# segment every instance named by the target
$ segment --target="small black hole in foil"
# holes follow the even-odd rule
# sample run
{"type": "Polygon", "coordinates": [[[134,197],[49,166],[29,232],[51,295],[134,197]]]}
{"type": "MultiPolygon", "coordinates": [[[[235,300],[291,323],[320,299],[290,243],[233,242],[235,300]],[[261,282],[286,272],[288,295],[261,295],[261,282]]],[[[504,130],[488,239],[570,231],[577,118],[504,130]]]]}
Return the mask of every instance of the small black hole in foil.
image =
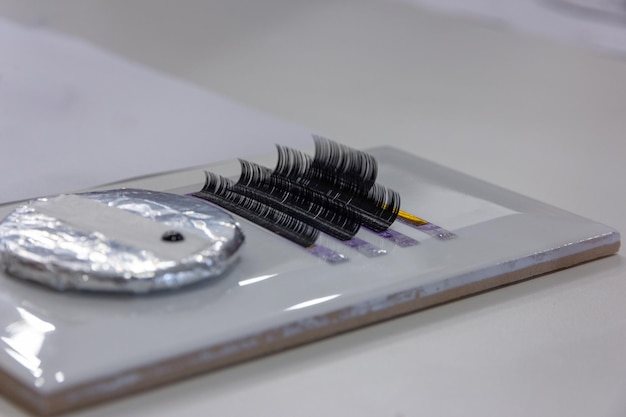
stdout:
{"type": "Polygon", "coordinates": [[[183,241],[184,237],[180,232],[172,230],[173,231],[168,231],[163,234],[162,236],[162,240],[168,242],[176,242],[183,241]]]}

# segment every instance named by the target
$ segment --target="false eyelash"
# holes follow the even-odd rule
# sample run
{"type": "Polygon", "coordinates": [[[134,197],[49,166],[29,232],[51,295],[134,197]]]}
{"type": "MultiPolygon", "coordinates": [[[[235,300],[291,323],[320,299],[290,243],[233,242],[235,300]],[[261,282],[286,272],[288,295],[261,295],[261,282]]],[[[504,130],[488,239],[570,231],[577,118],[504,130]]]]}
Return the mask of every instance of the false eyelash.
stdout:
{"type": "Polygon", "coordinates": [[[399,193],[387,187],[375,183],[370,189],[366,196],[356,195],[351,203],[356,211],[361,215],[362,221],[369,228],[377,232],[381,232],[388,229],[396,219],[400,211],[400,197],[399,193]]]}
{"type": "MultiPolygon", "coordinates": [[[[328,168],[324,168],[324,166],[330,166],[333,162],[328,161],[323,164],[319,159],[319,155],[317,161],[308,155],[300,151],[286,147],[276,145],[278,152],[278,159],[274,174],[278,175],[294,181],[305,187],[314,187],[326,194],[335,193],[331,198],[346,202],[350,197],[356,193],[365,193],[366,191],[361,182],[356,181],[348,176],[344,177],[340,176],[336,169],[328,168]]],[[[339,163],[338,159],[329,155],[330,159],[334,159],[339,163]]]]}
{"type": "Polygon", "coordinates": [[[313,160],[310,156],[300,151],[287,147],[276,145],[278,156],[277,163],[273,173],[280,176],[290,179],[299,180],[297,179],[303,180],[307,177],[312,164],[313,160]]]}
{"type": "Polygon", "coordinates": [[[248,196],[284,212],[316,228],[325,233],[342,240],[351,239],[359,231],[360,223],[354,211],[336,203],[319,193],[289,181],[279,176],[273,175],[271,170],[254,163],[240,159],[241,173],[239,180],[233,187],[233,191],[248,196]]]}
{"type": "MultiPolygon", "coordinates": [[[[331,231],[322,229],[322,231],[340,239],[348,239],[354,236],[359,228],[359,224],[364,224],[369,228],[376,231],[386,230],[395,220],[399,211],[399,194],[376,183],[365,196],[355,192],[351,194],[351,200],[347,203],[332,199],[327,195],[311,188],[307,188],[289,179],[273,173],[270,169],[247,161],[239,160],[242,166],[241,175],[238,183],[254,188],[264,193],[271,194],[280,201],[289,200],[306,211],[305,217],[300,218],[298,214],[288,213],[306,222],[313,211],[305,208],[312,203],[321,207],[321,213],[324,221],[330,222],[333,226],[338,227],[349,233],[341,236],[331,231]]],[[[308,223],[317,227],[317,224],[308,223]]]]}
{"type": "Polygon", "coordinates": [[[267,229],[304,247],[308,247],[314,244],[320,233],[317,229],[289,215],[247,196],[239,194],[233,191],[234,185],[232,181],[214,173],[205,172],[206,178],[204,187],[198,192],[191,194],[218,205],[267,229]]]}
{"type": "Polygon", "coordinates": [[[311,168],[321,174],[329,175],[355,185],[359,188],[364,190],[368,190],[373,186],[376,181],[378,170],[377,162],[373,156],[364,152],[349,147],[319,136],[313,135],[315,150],[314,156],[311,168]]]}
{"type": "MultiPolygon", "coordinates": [[[[366,191],[362,186],[335,176],[330,171],[319,168],[323,163],[318,162],[318,168],[314,167],[314,159],[297,150],[277,145],[278,159],[274,172],[274,176],[281,176],[294,183],[323,195],[340,205],[347,206],[357,213],[359,221],[365,226],[377,232],[386,230],[395,220],[399,212],[400,204],[400,197],[398,193],[391,189],[375,183],[366,191]]],[[[340,152],[354,152],[354,155],[363,153],[341,145],[344,149],[340,152]]],[[[325,165],[330,165],[332,160],[337,160],[336,156],[328,156],[325,165]]],[[[337,149],[331,146],[327,150],[337,149]]],[[[318,155],[318,159],[322,159],[322,155],[318,155]]],[[[371,175],[371,169],[366,172],[371,175]]]]}

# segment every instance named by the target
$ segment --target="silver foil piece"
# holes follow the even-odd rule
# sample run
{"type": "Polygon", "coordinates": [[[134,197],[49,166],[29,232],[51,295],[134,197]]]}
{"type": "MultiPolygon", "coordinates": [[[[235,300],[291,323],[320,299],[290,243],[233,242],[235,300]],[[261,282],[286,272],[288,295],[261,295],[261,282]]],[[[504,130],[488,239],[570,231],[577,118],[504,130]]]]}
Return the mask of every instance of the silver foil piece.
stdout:
{"type": "Polygon", "coordinates": [[[83,290],[103,292],[142,293],[158,290],[174,289],[221,275],[237,259],[238,251],[244,241],[244,235],[236,222],[228,213],[213,205],[193,197],[135,189],[122,189],[44,198],[32,201],[15,209],[0,224],[0,263],[5,272],[19,278],[35,281],[58,290],[83,290]]]}

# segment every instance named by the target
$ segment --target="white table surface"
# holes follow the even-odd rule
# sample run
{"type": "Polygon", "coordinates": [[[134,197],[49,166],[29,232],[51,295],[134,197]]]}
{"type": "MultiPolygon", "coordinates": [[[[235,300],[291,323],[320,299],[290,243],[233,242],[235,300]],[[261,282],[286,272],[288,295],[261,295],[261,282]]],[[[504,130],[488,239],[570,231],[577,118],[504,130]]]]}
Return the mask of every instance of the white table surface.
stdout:
{"type": "MultiPolygon", "coordinates": [[[[88,39],[101,47],[187,80],[356,147],[389,144],[513,190],[626,231],[626,145],[626,60],[541,38],[425,11],[406,4],[378,0],[330,2],[229,0],[199,1],[0,0],[0,15],[33,25],[43,25],[88,39]]],[[[345,416],[623,416],[626,409],[626,261],[618,255],[250,362],[71,414],[77,416],[195,416],[200,415],[345,416]]],[[[0,398],[1,416],[23,416],[25,412],[0,398]]]]}

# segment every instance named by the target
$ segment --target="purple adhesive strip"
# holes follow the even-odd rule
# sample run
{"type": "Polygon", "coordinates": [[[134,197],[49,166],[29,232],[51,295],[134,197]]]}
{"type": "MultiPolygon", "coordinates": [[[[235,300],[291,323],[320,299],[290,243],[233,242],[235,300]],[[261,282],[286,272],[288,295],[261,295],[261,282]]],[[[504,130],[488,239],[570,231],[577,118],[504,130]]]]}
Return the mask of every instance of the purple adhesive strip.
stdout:
{"type": "Polygon", "coordinates": [[[356,237],[353,238],[345,241],[340,242],[351,248],[368,257],[374,257],[384,255],[388,252],[383,249],[377,247],[368,242],[356,237]]]}
{"type": "Polygon", "coordinates": [[[427,232],[433,231],[439,229],[439,226],[436,225],[431,223],[427,223],[415,227],[417,228],[417,229],[422,231],[427,232]]]}
{"type": "Polygon", "coordinates": [[[401,218],[398,218],[398,222],[399,221],[412,227],[437,239],[442,240],[447,240],[452,239],[457,237],[456,234],[445,229],[432,223],[428,223],[420,225],[417,225],[410,222],[401,218]]]}
{"type": "Polygon", "coordinates": [[[397,245],[401,247],[410,247],[419,244],[419,241],[416,240],[393,229],[390,228],[386,230],[376,234],[383,238],[391,241],[397,245]]]}
{"type": "Polygon", "coordinates": [[[431,223],[428,223],[423,225],[415,227],[419,230],[427,234],[440,240],[448,240],[457,237],[457,235],[438,226],[431,223]]]}
{"type": "Polygon", "coordinates": [[[349,260],[348,257],[324,246],[318,245],[314,245],[306,249],[308,252],[321,259],[331,264],[343,263],[349,260]]]}

